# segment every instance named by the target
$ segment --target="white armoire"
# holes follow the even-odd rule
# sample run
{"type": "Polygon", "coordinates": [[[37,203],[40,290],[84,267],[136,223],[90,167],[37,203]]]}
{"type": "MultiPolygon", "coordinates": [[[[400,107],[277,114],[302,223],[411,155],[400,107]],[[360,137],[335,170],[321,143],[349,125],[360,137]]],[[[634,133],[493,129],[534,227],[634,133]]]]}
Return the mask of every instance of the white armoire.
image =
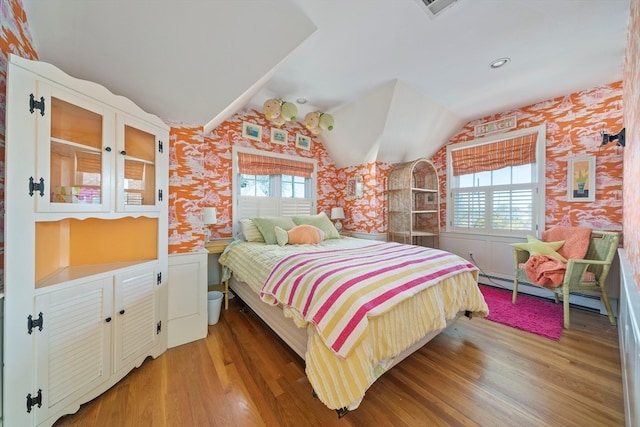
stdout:
{"type": "Polygon", "coordinates": [[[157,117],[143,111],[128,99],[113,94],[98,84],[73,78],[51,65],[10,55],[7,77],[5,215],[5,249],[3,411],[4,426],[52,425],[62,415],[77,411],[80,405],[102,393],[143,362],[147,356],[156,357],[166,350],[167,286],[167,220],[169,127],[157,117]]]}

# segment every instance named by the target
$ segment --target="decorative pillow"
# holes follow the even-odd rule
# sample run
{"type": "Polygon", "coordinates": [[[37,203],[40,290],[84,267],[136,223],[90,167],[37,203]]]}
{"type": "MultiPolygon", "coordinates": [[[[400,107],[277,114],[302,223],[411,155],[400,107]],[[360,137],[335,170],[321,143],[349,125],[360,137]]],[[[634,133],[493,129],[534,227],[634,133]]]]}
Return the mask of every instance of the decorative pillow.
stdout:
{"type": "Polygon", "coordinates": [[[274,227],[278,245],[283,246],[287,244],[293,245],[304,244],[317,244],[324,240],[324,232],[318,228],[310,225],[300,225],[294,227],[287,231],[278,226],[274,227]]]}
{"type": "Polygon", "coordinates": [[[544,242],[539,240],[533,236],[527,235],[528,243],[512,243],[511,246],[528,251],[530,256],[539,255],[544,255],[552,257],[566,263],[567,261],[565,258],[556,252],[564,243],[564,241],[550,242],[544,242]]]}
{"type": "Polygon", "coordinates": [[[277,244],[277,240],[274,227],[278,226],[287,231],[296,226],[291,217],[263,217],[261,218],[252,218],[252,220],[262,235],[266,243],[270,245],[274,245],[277,244]]]}
{"type": "Polygon", "coordinates": [[[293,221],[298,225],[312,225],[322,230],[325,234],[325,239],[341,238],[341,237],[338,231],[327,215],[323,212],[316,215],[306,216],[299,216],[293,217],[293,221]]]}
{"type": "Polygon", "coordinates": [[[251,219],[245,219],[240,221],[240,225],[241,233],[244,239],[249,242],[265,242],[264,238],[260,231],[251,219]]]}

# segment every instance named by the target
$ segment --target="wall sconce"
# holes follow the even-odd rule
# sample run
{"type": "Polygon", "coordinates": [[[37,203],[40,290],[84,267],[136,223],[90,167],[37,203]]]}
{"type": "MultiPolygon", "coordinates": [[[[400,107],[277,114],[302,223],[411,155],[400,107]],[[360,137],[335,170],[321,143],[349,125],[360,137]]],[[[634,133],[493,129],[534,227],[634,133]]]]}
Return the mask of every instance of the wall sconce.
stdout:
{"type": "Polygon", "coordinates": [[[217,215],[216,208],[210,207],[205,207],[203,210],[203,222],[205,225],[205,244],[210,242],[211,232],[208,226],[217,223],[217,215]]]}
{"type": "Polygon", "coordinates": [[[287,121],[296,121],[297,109],[296,105],[290,102],[284,101],[281,99],[267,99],[263,105],[263,111],[266,118],[274,125],[280,127],[287,121]]]}
{"type": "Polygon", "coordinates": [[[333,116],[327,113],[317,112],[310,112],[305,116],[304,123],[306,128],[314,135],[318,135],[324,130],[331,131],[334,127],[334,120],[333,116]]]}
{"type": "Polygon", "coordinates": [[[335,222],[335,226],[339,233],[342,231],[342,224],[340,221],[341,219],[345,219],[345,216],[344,211],[342,207],[333,207],[331,211],[331,218],[332,220],[336,220],[335,222]]]}
{"type": "Polygon", "coordinates": [[[602,131],[601,130],[602,140],[601,146],[608,144],[608,143],[613,141],[617,141],[616,145],[621,147],[625,147],[625,128],[621,128],[623,129],[617,134],[609,134],[602,131]]]}

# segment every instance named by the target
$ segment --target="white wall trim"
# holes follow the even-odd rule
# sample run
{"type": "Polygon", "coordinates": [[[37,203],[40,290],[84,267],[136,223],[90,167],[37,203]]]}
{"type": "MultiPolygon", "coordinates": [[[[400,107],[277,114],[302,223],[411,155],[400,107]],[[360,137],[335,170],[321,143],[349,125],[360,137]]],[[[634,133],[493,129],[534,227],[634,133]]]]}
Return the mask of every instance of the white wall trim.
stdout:
{"type": "Polygon", "coordinates": [[[640,291],[636,282],[624,249],[618,249],[620,261],[621,279],[620,312],[618,318],[618,327],[624,400],[625,408],[625,426],[640,426],[640,327],[639,323],[640,309],[640,291]]]}

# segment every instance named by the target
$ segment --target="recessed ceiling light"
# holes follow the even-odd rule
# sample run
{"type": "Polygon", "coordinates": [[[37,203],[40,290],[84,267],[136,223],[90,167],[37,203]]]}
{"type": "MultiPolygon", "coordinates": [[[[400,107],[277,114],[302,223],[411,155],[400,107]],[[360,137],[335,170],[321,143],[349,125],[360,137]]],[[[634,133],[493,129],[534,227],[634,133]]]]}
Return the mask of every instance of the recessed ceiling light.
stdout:
{"type": "Polygon", "coordinates": [[[298,104],[305,104],[307,103],[307,99],[303,98],[297,98],[296,101],[298,104]]]}
{"type": "Polygon", "coordinates": [[[499,68],[505,65],[511,61],[511,59],[507,57],[505,57],[503,58],[497,59],[493,61],[489,64],[490,68],[495,69],[499,68]]]}

